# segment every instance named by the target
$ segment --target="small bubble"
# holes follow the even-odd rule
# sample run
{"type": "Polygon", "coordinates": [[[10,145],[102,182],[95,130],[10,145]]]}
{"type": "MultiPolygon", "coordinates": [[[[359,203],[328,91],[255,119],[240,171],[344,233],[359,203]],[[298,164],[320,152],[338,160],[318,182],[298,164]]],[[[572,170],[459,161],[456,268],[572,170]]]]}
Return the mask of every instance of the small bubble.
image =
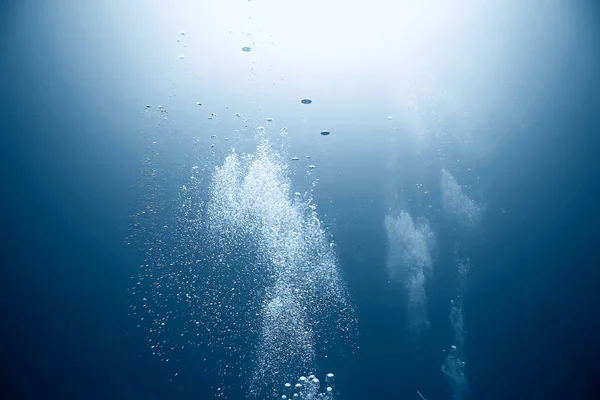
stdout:
{"type": "Polygon", "coordinates": [[[311,104],[312,102],[312,100],[308,98],[305,98],[301,100],[301,103],[304,104],[311,104]]]}
{"type": "Polygon", "coordinates": [[[251,48],[249,47],[244,47],[243,46],[242,51],[246,52],[250,52],[251,50],[251,48]]]}

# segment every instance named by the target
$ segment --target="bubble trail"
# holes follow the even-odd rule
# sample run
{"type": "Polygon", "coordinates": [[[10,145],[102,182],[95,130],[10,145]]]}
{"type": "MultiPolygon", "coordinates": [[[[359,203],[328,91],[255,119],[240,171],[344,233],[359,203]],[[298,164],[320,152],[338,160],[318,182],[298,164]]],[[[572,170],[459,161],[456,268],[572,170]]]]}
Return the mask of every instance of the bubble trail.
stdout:
{"type": "Polygon", "coordinates": [[[253,245],[255,261],[253,275],[263,281],[263,290],[257,295],[261,300],[258,342],[250,386],[251,394],[262,397],[266,388],[275,386],[304,370],[314,369],[315,352],[327,342],[329,347],[338,339],[344,340],[353,330],[354,318],[344,283],[341,278],[334,247],[318,217],[312,200],[300,199],[292,193],[288,174],[287,159],[272,148],[263,131],[259,130],[257,136],[258,145],[256,155],[239,156],[233,151],[215,172],[208,208],[208,220],[214,239],[225,249],[236,246],[242,238],[253,245]]]}
{"type": "Polygon", "coordinates": [[[217,165],[206,162],[208,155],[193,160],[177,196],[167,196],[173,177],[168,172],[181,167],[162,157],[159,146],[150,147],[152,156],[144,164],[146,179],[142,209],[134,218],[135,237],[145,253],[145,261],[131,291],[133,300],[132,313],[139,317],[139,326],[146,331],[150,351],[181,373],[177,360],[201,354],[207,375],[215,373],[221,378],[217,391],[220,398],[239,398],[240,380],[245,380],[251,396],[262,398],[278,391],[282,383],[305,371],[316,370],[315,359],[320,352],[340,351],[353,340],[356,330],[354,311],[339,269],[335,246],[320,219],[310,190],[300,197],[293,192],[288,163],[290,158],[286,151],[287,130],[283,128],[275,139],[283,142],[272,145],[264,128],[256,128],[254,153],[237,153],[234,149],[217,165]]]}
{"type": "Polygon", "coordinates": [[[426,276],[431,272],[432,264],[431,251],[434,244],[434,236],[426,219],[419,219],[415,222],[410,214],[402,210],[396,217],[391,214],[386,215],[384,222],[388,243],[388,251],[386,265],[389,274],[392,279],[404,283],[408,296],[408,322],[410,329],[417,339],[421,333],[429,328],[429,320],[427,315],[425,286],[426,276]]]}
{"type": "Polygon", "coordinates": [[[464,261],[459,261],[458,272],[458,287],[456,299],[451,301],[450,320],[453,330],[455,345],[451,345],[446,358],[441,369],[448,379],[452,387],[454,400],[461,400],[469,391],[469,387],[466,375],[463,349],[465,340],[464,335],[464,323],[462,311],[462,300],[466,279],[469,269],[469,263],[464,261]]]}
{"type": "Polygon", "coordinates": [[[447,216],[452,219],[467,227],[474,227],[478,225],[484,210],[484,206],[467,196],[462,187],[451,173],[446,170],[442,170],[441,175],[441,184],[443,208],[447,216]]]}

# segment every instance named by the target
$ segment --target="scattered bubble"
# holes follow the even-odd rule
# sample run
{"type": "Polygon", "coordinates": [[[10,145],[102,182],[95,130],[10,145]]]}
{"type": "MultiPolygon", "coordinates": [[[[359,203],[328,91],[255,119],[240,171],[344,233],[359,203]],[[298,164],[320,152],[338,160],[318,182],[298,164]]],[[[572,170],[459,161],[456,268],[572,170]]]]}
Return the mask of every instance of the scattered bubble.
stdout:
{"type": "Polygon", "coordinates": [[[237,117],[241,117],[240,113],[235,113],[234,115],[237,117]]]}
{"type": "Polygon", "coordinates": [[[198,101],[198,102],[195,103],[199,106],[202,106],[202,103],[198,101]]]}
{"type": "Polygon", "coordinates": [[[179,59],[184,59],[185,57],[185,55],[179,55],[179,59]]]}
{"type": "Polygon", "coordinates": [[[301,103],[304,104],[311,104],[312,102],[312,100],[308,98],[305,98],[301,100],[301,103]]]}
{"type": "Polygon", "coordinates": [[[309,165],[308,168],[310,169],[314,169],[317,167],[314,165],[309,165]]]}
{"type": "Polygon", "coordinates": [[[326,131],[325,129],[325,131],[321,131],[321,135],[325,136],[330,135],[330,131],[326,131]]]}
{"type": "Polygon", "coordinates": [[[151,107],[151,105],[147,104],[146,107],[148,109],[152,108],[151,107]]]}
{"type": "Polygon", "coordinates": [[[299,161],[299,157],[292,157],[291,159],[294,161],[299,161]]]}
{"type": "Polygon", "coordinates": [[[244,47],[243,46],[242,51],[246,52],[250,52],[251,50],[251,48],[249,47],[244,47]]]}
{"type": "Polygon", "coordinates": [[[184,31],[180,31],[178,34],[182,36],[185,36],[186,34],[186,32],[184,31]]]}
{"type": "Polygon", "coordinates": [[[266,119],[267,122],[273,122],[274,120],[274,119],[269,117],[269,118],[266,119]]]}

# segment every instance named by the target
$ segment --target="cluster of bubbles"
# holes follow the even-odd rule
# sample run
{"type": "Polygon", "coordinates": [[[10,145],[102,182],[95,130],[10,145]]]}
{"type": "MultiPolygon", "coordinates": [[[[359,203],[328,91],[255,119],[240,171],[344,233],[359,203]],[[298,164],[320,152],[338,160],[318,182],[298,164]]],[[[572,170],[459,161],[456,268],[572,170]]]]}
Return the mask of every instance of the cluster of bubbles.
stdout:
{"type": "Polygon", "coordinates": [[[217,168],[210,186],[210,198],[207,210],[207,222],[215,244],[223,251],[222,259],[227,260],[232,250],[241,251],[240,244],[252,243],[254,279],[261,279],[263,290],[255,291],[255,298],[260,298],[258,345],[255,356],[256,362],[250,390],[259,394],[268,383],[274,384],[303,370],[313,368],[317,347],[337,337],[345,337],[353,328],[353,312],[348,303],[346,289],[340,276],[334,246],[323,227],[311,198],[292,195],[285,159],[272,146],[260,130],[257,139],[259,143],[256,154],[239,155],[234,151],[226,159],[223,165],[217,168]]]}
{"type": "MultiPolygon", "coordinates": [[[[412,331],[417,335],[429,328],[429,321],[427,313],[427,298],[425,288],[425,284],[432,269],[433,263],[432,255],[436,246],[435,236],[430,227],[428,219],[424,217],[414,219],[410,213],[405,209],[397,212],[390,211],[384,220],[384,225],[387,236],[387,257],[386,266],[391,279],[404,283],[407,292],[408,324],[412,331]]],[[[484,207],[466,195],[462,187],[448,170],[443,169],[441,173],[441,192],[443,209],[449,221],[455,221],[464,227],[471,228],[477,226],[481,217],[484,207]]],[[[450,316],[455,335],[455,339],[462,340],[462,294],[468,268],[465,264],[459,264],[459,281],[458,296],[452,307],[450,316]]]]}
{"type": "Polygon", "coordinates": [[[321,391],[321,381],[312,373],[307,376],[309,377],[301,376],[299,377],[296,384],[285,383],[283,389],[283,393],[279,399],[284,400],[294,399],[301,400],[332,400],[336,398],[335,383],[335,378],[333,373],[328,373],[325,378],[325,386],[324,391],[321,391]]]}
{"type": "MultiPolygon", "coordinates": [[[[454,400],[460,400],[468,393],[469,389],[465,371],[464,352],[465,339],[463,310],[463,294],[465,289],[467,275],[470,268],[468,260],[457,260],[457,289],[456,298],[451,301],[449,317],[455,342],[448,351],[441,369],[446,376],[452,388],[454,400]]],[[[441,188],[443,209],[449,221],[455,222],[461,227],[468,229],[476,228],[479,224],[485,207],[469,197],[453,175],[444,168],[441,173],[441,188]]]]}
{"type": "Polygon", "coordinates": [[[415,221],[407,211],[403,210],[396,215],[391,213],[386,216],[384,222],[388,244],[386,267],[391,278],[399,282],[404,282],[408,293],[408,323],[411,330],[417,337],[425,330],[429,328],[429,320],[427,314],[427,299],[425,291],[426,278],[432,270],[432,258],[431,253],[435,243],[435,237],[430,228],[428,220],[424,218],[420,218],[415,221]]]}
{"type": "MultiPolygon", "coordinates": [[[[189,167],[185,184],[180,186],[176,197],[167,195],[174,190],[172,170],[181,168],[181,160],[169,160],[163,156],[164,137],[157,139],[156,132],[147,136],[149,156],[144,163],[143,200],[138,213],[133,217],[134,235],[145,252],[145,259],[132,289],[132,312],[139,317],[139,325],[147,334],[148,344],[153,354],[175,367],[177,361],[198,354],[210,370],[219,374],[222,380],[218,389],[222,396],[245,380],[254,396],[261,397],[303,371],[314,370],[316,354],[341,348],[355,335],[355,318],[345,285],[340,275],[335,246],[318,216],[310,191],[301,196],[291,190],[287,155],[268,138],[265,128],[255,129],[255,152],[242,154],[233,149],[220,161],[216,153],[203,164],[189,167]]],[[[284,128],[278,138],[284,142],[287,132],[284,128]]]]}
{"type": "Polygon", "coordinates": [[[449,171],[444,169],[441,173],[441,183],[442,197],[444,210],[447,216],[465,226],[471,228],[477,226],[484,210],[484,206],[467,196],[462,187],[455,178],[449,171]]]}
{"type": "Polygon", "coordinates": [[[442,365],[442,371],[448,379],[453,390],[453,399],[460,400],[468,393],[469,389],[465,371],[464,350],[465,335],[463,314],[462,310],[463,296],[467,275],[470,268],[468,261],[463,260],[459,260],[458,265],[458,286],[456,299],[451,301],[450,320],[453,330],[454,340],[456,344],[451,346],[442,365]]]}
{"type": "MultiPolygon", "coordinates": [[[[465,371],[464,350],[465,337],[463,311],[463,294],[465,289],[467,275],[470,268],[468,260],[458,260],[457,275],[458,280],[456,298],[451,301],[449,319],[452,327],[455,344],[450,347],[441,369],[449,381],[453,391],[453,400],[463,399],[469,390],[465,371]]],[[[462,227],[469,229],[475,229],[479,224],[485,207],[469,197],[453,175],[449,171],[444,169],[441,173],[441,186],[443,207],[448,220],[456,222],[462,227]]]]}
{"type": "Polygon", "coordinates": [[[454,345],[452,345],[449,350],[446,358],[441,368],[442,372],[446,375],[450,382],[453,389],[453,400],[461,400],[468,393],[469,389],[465,373],[465,362],[461,360],[458,348],[454,345]]]}

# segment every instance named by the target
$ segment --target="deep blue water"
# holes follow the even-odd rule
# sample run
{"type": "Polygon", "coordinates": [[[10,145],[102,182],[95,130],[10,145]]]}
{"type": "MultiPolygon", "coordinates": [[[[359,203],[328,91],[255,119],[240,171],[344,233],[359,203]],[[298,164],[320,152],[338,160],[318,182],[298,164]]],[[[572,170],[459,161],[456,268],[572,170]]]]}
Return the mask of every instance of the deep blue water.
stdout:
{"type": "MultiPolygon", "coordinates": [[[[346,356],[318,357],[319,373],[335,372],[341,399],[418,399],[417,389],[428,399],[452,399],[451,387],[440,370],[445,351],[453,342],[448,316],[450,299],[456,296],[455,242],[471,263],[464,296],[467,373],[471,399],[600,399],[600,306],[598,246],[600,181],[597,157],[600,147],[600,15],[597,5],[577,0],[570,6],[531,1],[511,20],[501,41],[496,50],[474,56],[475,61],[507,65],[497,80],[485,74],[487,64],[470,70],[481,79],[471,88],[454,58],[440,79],[474,91],[487,110],[480,128],[497,138],[484,156],[470,156],[458,147],[446,146],[445,165],[437,161],[434,144],[417,153],[409,142],[396,142],[403,162],[402,172],[386,170],[389,128],[364,118],[382,109],[383,118],[394,111],[382,92],[385,86],[358,80],[352,86],[369,105],[367,111],[358,109],[352,90],[340,97],[330,135],[316,143],[292,139],[292,146],[316,154],[320,183],[314,195],[321,219],[337,244],[339,261],[359,323],[355,346],[346,356]],[[392,282],[385,269],[387,241],[383,221],[389,207],[389,190],[401,190],[405,199],[418,199],[415,181],[430,188],[431,212],[411,202],[405,207],[416,216],[427,216],[437,238],[433,274],[426,284],[430,328],[417,346],[407,332],[403,285],[392,282]],[[450,169],[459,182],[467,182],[487,206],[477,230],[458,229],[444,218],[438,181],[441,164],[450,169]],[[570,18],[544,21],[553,6],[570,18]],[[509,121],[513,110],[519,110],[524,126],[509,121]],[[348,130],[351,141],[337,138],[335,128],[348,130]],[[501,86],[508,75],[512,85],[505,96],[501,86]]],[[[93,398],[164,399],[213,398],[218,378],[195,353],[185,353],[175,367],[151,355],[145,334],[130,314],[130,290],[145,256],[134,246],[127,246],[132,214],[138,212],[145,190],[139,186],[145,104],[167,103],[173,81],[178,99],[189,97],[183,88],[194,79],[204,82],[205,75],[171,75],[171,64],[161,65],[146,47],[135,50],[146,34],[160,36],[164,31],[133,2],[121,8],[114,2],[86,7],[67,1],[32,1],[3,1],[0,19],[0,136],[2,188],[2,276],[0,290],[2,318],[2,392],[14,399],[93,398]]],[[[198,153],[181,152],[188,124],[207,136],[209,131],[173,102],[173,131],[165,141],[163,200],[172,199],[185,179],[182,172],[198,153]]],[[[202,84],[209,98],[226,98],[246,111],[249,88],[219,90],[219,82],[202,84]]],[[[254,99],[265,113],[295,122],[305,110],[277,108],[278,101],[259,91],[254,99]]]]}

